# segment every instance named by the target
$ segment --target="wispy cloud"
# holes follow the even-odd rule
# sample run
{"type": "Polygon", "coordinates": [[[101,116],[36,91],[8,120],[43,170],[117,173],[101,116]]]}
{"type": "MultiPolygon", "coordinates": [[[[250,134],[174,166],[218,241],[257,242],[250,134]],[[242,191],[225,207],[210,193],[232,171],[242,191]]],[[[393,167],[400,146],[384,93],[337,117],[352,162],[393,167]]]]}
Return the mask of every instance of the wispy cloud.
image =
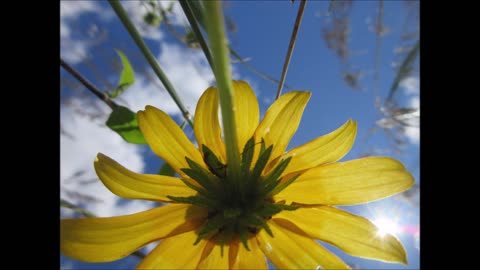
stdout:
{"type": "Polygon", "coordinates": [[[89,1],[60,1],[60,26],[61,48],[61,56],[67,61],[73,64],[76,64],[86,57],[88,49],[91,43],[87,40],[79,40],[73,37],[74,30],[73,25],[79,18],[82,14],[89,13],[96,13],[101,12],[101,8],[97,2],[89,1]]]}
{"type": "Polygon", "coordinates": [[[420,101],[418,96],[412,96],[414,97],[410,97],[409,103],[409,107],[417,109],[417,111],[413,113],[411,117],[406,122],[412,125],[405,128],[405,134],[410,141],[411,142],[415,144],[418,144],[420,139],[420,129],[419,125],[420,111],[420,101]]]}
{"type": "Polygon", "coordinates": [[[419,79],[416,77],[411,77],[413,76],[403,79],[400,83],[400,87],[404,89],[406,95],[419,95],[419,89],[420,85],[419,84],[419,79]]]}

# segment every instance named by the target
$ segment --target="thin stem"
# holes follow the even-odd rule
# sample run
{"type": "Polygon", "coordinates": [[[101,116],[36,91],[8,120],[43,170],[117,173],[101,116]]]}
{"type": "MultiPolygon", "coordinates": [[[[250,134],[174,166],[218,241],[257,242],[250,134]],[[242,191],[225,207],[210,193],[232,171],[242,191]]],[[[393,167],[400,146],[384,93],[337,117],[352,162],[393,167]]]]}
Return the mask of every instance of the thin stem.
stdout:
{"type": "Polygon", "coordinates": [[[281,94],[286,75],[291,57],[294,47],[298,30],[300,26],[304,11],[306,3],[306,0],[302,0],[300,4],[292,34],[289,45],[287,54],[280,81],[275,99],[278,99],[281,94]]]}
{"type": "Polygon", "coordinates": [[[197,21],[188,1],[184,0],[179,1],[186,16],[189,22],[193,32],[194,33],[197,40],[199,42],[212,70],[214,70],[214,68],[210,51],[207,45],[200,29],[197,23],[197,21]]]}
{"type": "Polygon", "coordinates": [[[383,0],[379,0],[379,9],[378,13],[376,31],[377,31],[376,40],[375,66],[374,81],[374,107],[378,109],[379,105],[380,107],[379,100],[378,90],[379,74],[380,55],[381,43],[381,37],[383,33],[383,22],[382,24],[383,16],[383,0]]]}
{"type": "Polygon", "coordinates": [[[172,98],[180,110],[183,116],[188,123],[193,127],[193,124],[190,118],[190,114],[181,101],[176,92],[173,86],[168,79],[160,67],[154,56],[150,50],[145,43],[143,39],[130,19],[128,15],[118,0],[109,0],[109,3],[136,44],[160,80],[163,84],[165,88],[172,98]]]}
{"type": "Polygon", "coordinates": [[[212,51],[214,64],[214,72],[218,87],[219,99],[221,108],[227,158],[228,165],[227,168],[227,174],[231,176],[233,182],[237,182],[239,188],[240,164],[240,158],[236,130],[235,111],[233,100],[233,89],[230,66],[228,45],[225,32],[224,17],[220,1],[207,1],[204,3],[208,18],[206,22],[206,28],[210,47],[212,51]]]}
{"type": "MultiPolygon", "coordinates": [[[[88,218],[92,218],[96,217],[96,216],[87,210],[84,209],[74,204],[63,199],[60,199],[60,206],[63,207],[71,209],[81,214],[85,217],[88,218]]],[[[136,251],[132,253],[129,255],[133,255],[141,259],[145,258],[145,254],[139,251],[136,251]]]]}
{"type": "MultiPolygon", "coordinates": [[[[277,84],[281,83],[280,82],[280,81],[272,77],[271,77],[257,69],[253,66],[248,63],[235,51],[229,46],[230,53],[241,63],[261,77],[267,80],[269,80],[277,84]]],[[[289,86],[285,83],[284,86],[286,89],[291,90],[291,87],[289,86]]]]}
{"type": "Polygon", "coordinates": [[[97,88],[89,81],[85,78],[76,70],[62,59],[60,59],[60,65],[66,70],[73,76],[77,79],[89,90],[96,96],[106,103],[113,111],[118,105],[108,97],[108,95],[97,88]]]}

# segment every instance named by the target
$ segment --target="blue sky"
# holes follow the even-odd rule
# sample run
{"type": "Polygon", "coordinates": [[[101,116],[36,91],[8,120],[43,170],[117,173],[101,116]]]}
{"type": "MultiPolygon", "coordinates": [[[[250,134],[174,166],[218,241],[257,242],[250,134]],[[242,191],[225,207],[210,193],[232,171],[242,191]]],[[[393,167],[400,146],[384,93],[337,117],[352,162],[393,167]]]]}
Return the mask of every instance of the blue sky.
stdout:
{"type": "MultiPolygon", "coordinates": [[[[401,132],[393,130],[388,131],[404,139],[405,145],[398,151],[394,151],[395,142],[377,125],[388,121],[374,102],[376,95],[382,105],[396,76],[396,68],[407,54],[397,52],[417,40],[402,40],[401,35],[418,27],[418,13],[408,13],[404,1],[385,1],[382,16],[386,32],[381,38],[378,69],[378,90],[375,95],[374,87],[376,47],[376,35],[372,29],[376,21],[379,1],[354,2],[348,14],[349,29],[347,42],[348,56],[343,62],[326,44],[321,30],[332,24],[335,13],[327,14],[330,1],[308,1],[285,82],[295,90],[307,90],[313,92],[297,132],[290,143],[289,149],[334,130],[350,118],[358,121],[357,138],[351,152],[341,160],[350,160],[366,155],[387,155],[402,161],[416,179],[416,186],[407,193],[367,204],[342,208],[371,219],[396,224],[396,235],[403,243],[408,253],[409,265],[383,263],[350,256],[330,245],[324,245],[357,269],[419,269],[418,237],[419,233],[419,128],[410,127],[401,132]],[[359,73],[359,89],[350,88],[342,77],[345,71],[359,73]]],[[[151,208],[153,204],[149,202],[121,200],[103,187],[93,171],[93,160],[98,151],[113,158],[131,170],[146,173],[156,173],[162,162],[148,147],[129,144],[103,125],[110,111],[108,107],[92,95],[69,75],[61,69],[61,179],[61,197],[82,206],[100,216],[112,216],[133,213],[151,208]]],[[[154,105],[169,113],[180,124],[182,120],[178,110],[166,92],[159,89],[160,83],[150,78],[156,78],[108,4],[104,2],[61,1],[61,57],[77,69],[102,90],[107,90],[118,82],[119,70],[112,69],[112,64],[119,65],[119,60],[113,49],[118,48],[126,54],[135,70],[136,82],[131,88],[118,98],[117,102],[126,105],[135,112],[147,105],[154,105]]],[[[227,3],[225,14],[235,22],[236,31],[229,34],[231,46],[254,67],[276,79],[280,77],[299,3],[287,1],[232,1],[227,3]]],[[[172,36],[163,23],[158,27],[146,26],[141,20],[146,8],[136,1],[123,3],[167,75],[192,114],[199,96],[206,88],[214,83],[213,76],[201,51],[189,49],[172,36]]],[[[261,107],[262,115],[274,99],[278,85],[262,78],[240,63],[233,63],[234,78],[248,81],[257,94],[261,107]]],[[[394,97],[399,106],[418,108],[419,82],[418,70],[404,79],[394,97]]],[[[132,256],[110,263],[92,264],[80,262],[60,256],[61,269],[126,269],[135,267],[139,260],[132,256]]],[[[168,20],[180,34],[186,21],[177,2],[168,20]]],[[[79,216],[66,209],[61,209],[61,217],[79,216]]],[[[193,132],[187,127],[185,131],[193,140],[193,132]]],[[[167,6],[168,2],[163,0],[162,5],[167,6]]]]}

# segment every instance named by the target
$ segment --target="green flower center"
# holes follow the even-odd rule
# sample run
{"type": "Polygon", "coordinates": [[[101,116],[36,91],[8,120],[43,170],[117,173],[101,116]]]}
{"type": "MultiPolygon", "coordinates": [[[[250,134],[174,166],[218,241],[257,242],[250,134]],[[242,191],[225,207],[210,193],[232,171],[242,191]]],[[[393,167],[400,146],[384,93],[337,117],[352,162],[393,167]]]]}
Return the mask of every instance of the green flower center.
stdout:
{"type": "Polygon", "coordinates": [[[209,213],[206,221],[198,232],[198,236],[196,243],[205,238],[214,239],[222,245],[229,242],[236,237],[240,239],[248,251],[247,241],[248,237],[259,232],[261,229],[265,229],[268,234],[273,235],[266,221],[276,214],[283,210],[294,210],[298,207],[274,202],[272,197],[292,183],[299,175],[294,175],[282,180],[281,176],[292,158],[281,160],[266,175],[262,175],[272,152],[273,145],[266,148],[263,139],[260,143],[259,155],[256,163],[252,164],[255,148],[254,138],[251,138],[245,145],[241,157],[241,175],[227,175],[227,164],[223,164],[215,154],[207,146],[202,145],[203,157],[208,170],[186,157],[189,167],[181,170],[200,185],[195,185],[183,179],[182,181],[191,188],[197,191],[198,195],[187,197],[168,197],[174,201],[182,203],[187,203],[207,208],[209,213]]]}

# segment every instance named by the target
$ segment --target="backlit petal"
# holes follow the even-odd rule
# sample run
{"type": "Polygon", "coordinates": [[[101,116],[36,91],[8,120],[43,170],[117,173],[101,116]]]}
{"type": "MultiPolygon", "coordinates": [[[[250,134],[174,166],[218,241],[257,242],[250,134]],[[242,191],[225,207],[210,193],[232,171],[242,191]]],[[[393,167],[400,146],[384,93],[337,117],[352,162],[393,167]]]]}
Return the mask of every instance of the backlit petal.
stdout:
{"type": "Polygon", "coordinates": [[[212,241],[207,241],[199,262],[197,269],[229,269],[229,246],[224,244],[223,248],[223,256],[221,250],[221,245],[216,243],[212,241]]]}
{"type": "Polygon", "coordinates": [[[292,156],[292,159],[283,174],[285,175],[291,172],[293,172],[311,168],[324,164],[338,161],[348,153],[354,142],[356,134],[357,128],[356,122],[350,120],[336,130],[328,134],[315,139],[305,144],[290,150],[280,158],[285,159],[292,156]]]}
{"type": "Polygon", "coordinates": [[[200,241],[197,245],[193,245],[197,237],[197,233],[193,230],[188,232],[171,237],[162,240],[158,246],[156,247],[137,265],[136,269],[195,269],[199,261],[201,255],[207,241],[200,241]]]}
{"type": "Polygon", "coordinates": [[[112,159],[100,153],[99,153],[94,163],[95,170],[98,176],[107,188],[115,194],[121,197],[131,199],[140,199],[162,201],[170,202],[170,200],[165,196],[191,196],[196,194],[196,192],[185,185],[180,179],[172,177],[148,174],[139,174],[131,171],[121,165],[112,159]]]}
{"type": "Polygon", "coordinates": [[[252,137],[258,125],[259,121],[259,105],[256,97],[254,92],[247,82],[243,81],[239,80],[240,81],[234,81],[232,82],[234,89],[234,97],[233,99],[234,103],[235,117],[237,136],[239,152],[243,151],[244,146],[248,140],[252,137]]]}
{"type": "Polygon", "coordinates": [[[187,177],[180,169],[189,167],[185,157],[187,157],[206,168],[200,153],[193,143],[188,138],[176,123],[164,112],[152,106],[146,106],[145,111],[139,111],[137,114],[139,126],[152,151],[172,166],[173,169],[183,177],[187,177]]]}
{"type": "Polygon", "coordinates": [[[105,218],[96,218],[64,219],[60,221],[60,244],[61,252],[66,256],[79,260],[89,262],[106,262],[116,260],[126,256],[150,242],[192,230],[201,225],[207,214],[205,209],[187,205],[168,205],[159,207],[146,211],[130,215],[105,218]]]}
{"type": "Polygon", "coordinates": [[[258,245],[256,238],[253,237],[247,240],[250,251],[246,250],[244,246],[238,239],[233,241],[230,246],[230,252],[229,256],[230,260],[230,269],[269,269],[264,254],[258,245]]]}
{"type": "Polygon", "coordinates": [[[295,182],[278,194],[276,196],[276,200],[283,200],[306,204],[349,205],[369,202],[387,197],[404,191],[411,187],[414,183],[414,178],[399,161],[386,157],[367,157],[345,162],[324,165],[308,170],[298,177],[295,182]]]}
{"type": "MultiPolygon", "coordinates": [[[[272,160],[284,153],[291,138],[297,130],[305,107],[311,95],[311,92],[297,91],[293,91],[283,95],[271,105],[255,132],[255,142],[259,143],[263,137],[266,147],[268,147],[273,144],[274,146],[269,160],[272,160]]],[[[254,156],[258,157],[258,151],[256,151],[254,156]]]]}
{"type": "Polygon", "coordinates": [[[310,238],[303,232],[297,228],[293,228],[287,224],[281,224],[282,220],[276,221],[271,220],[269,224],[274,236],[273,238],[266,233],[265,230],[261,230],[257,235],[260,247],[273,264],[279,269],[315,269],[319,266],[325,269],[349,269],[351,268],[335,255],[320,245],[310,238]]]}
{"type": "Polygon", "coordinates": [[[218,107],[218,93],[216,87],[210,87],[201,96],[197,104],[194,120],[194,130],[196,139],[199,147],[206,145],[210,149],[224,162],[226,161],[225,148],[221,135],[221,130],[219,122],[218,107]]]}
{"type": "Polygon", "coordinates": [[[274,220],[280,219],[284,219],[293,223],[305,232],[310,237],[324,241],[334,245],[351,255],[361,257],[375,259],[388,262],[398,262],[407,263],[405,249],[397,238],[389,234],[382,236],[378,234],[378,230],[376,226],[365,218],[348,213],[339,209],[327,206],[320,206],[308,208],[300,208],[294,211],[283,211],[274,216],[274,220]]]}

